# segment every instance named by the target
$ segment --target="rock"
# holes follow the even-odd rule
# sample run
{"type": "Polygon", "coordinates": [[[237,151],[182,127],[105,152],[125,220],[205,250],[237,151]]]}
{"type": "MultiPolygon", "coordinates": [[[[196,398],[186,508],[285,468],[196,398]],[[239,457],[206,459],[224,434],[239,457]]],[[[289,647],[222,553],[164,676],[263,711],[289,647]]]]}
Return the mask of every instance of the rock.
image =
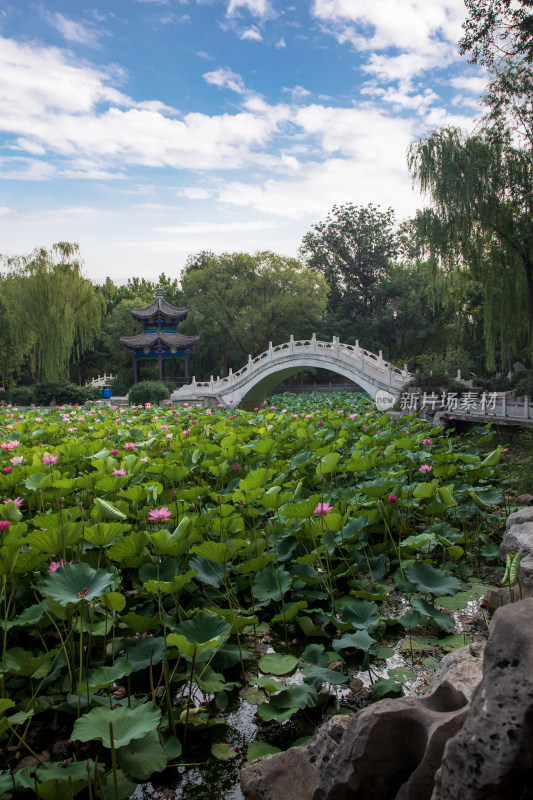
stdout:
{"type": "Polygon", "coordinates": [[[310,800],[316,787],[319,771],[323,768],[337,748],[352,716],[348,715],[337,715],[322,726],[311,740],[303,745],[272,756],[264,756],[241,770],[240,777],[241,787],[246,800],[310,800]]]}
{"type": "Polygon", "coordinates": [[[531,505],[533,502],[533,495],[526,493],[517,497],[516,501],[518,505],[527,506],[531,505]]]}
{"type": "Polygon", "coordinates": [[[485,642],[465,646],[450,653],[441,660],[430,684],[430,691],[434,690],[445,681],[449,683],[457,690],[462,692],[470,703],[473,694],[482,679],[483,654],[485,642]]]}
{"type": "MultiPolygon", "coordinates": [[[[526,508],[512,514],[508,519],[506,531],[500,549],[500,557],[504,562],[508,554],[519,553],[521,562],[519,574],[519,582],[521,586],[523,597],[533,597],[533,508],[526,508]]],[[[519,594],[519,589],[515,588],[515,593],[519,594]]]]}
{"type": "Polygon", "coordinates": [[[533,598],[501,608],[495,614],[491,628],[491,634],[484,651],[483,678],[473,697],[469,713],[461,731],[447,743],[441,766],[436,775],[432,800],[501,800],[505,798],[532,798],[533,752],[533,674],[531,668],[533,656],[533,638],[531,630],[531,619],[533,615],[533,598]]]}
{"type": "Polygon", "coordinates": [[[490,589],[484,596],[481,601],[481,606],[493,612],[505,605],[511,602],[510,592],[508,588],[500,587],[501,588],[490,589]]]}
{"type": "Polygon", "coordinates": [[[434,691],[422,698],[406,697],[381,701],[359,712],[351,721],[335,753],[320,773],[313,800],[409,800],[430,800],[435,772],[440,764],[446,741],[460,730],[468,710],[468,703],[464,694],[443,679],[434,691]]]}
{"type": "Polygon", "coordinates": [[[518,511],[516,511],[509,515],[506,522],[506,528],[507,530],[516,525],[524,524],[522,523],[527,522],[533,522],[533,508],[523,508],[518,511]]]}

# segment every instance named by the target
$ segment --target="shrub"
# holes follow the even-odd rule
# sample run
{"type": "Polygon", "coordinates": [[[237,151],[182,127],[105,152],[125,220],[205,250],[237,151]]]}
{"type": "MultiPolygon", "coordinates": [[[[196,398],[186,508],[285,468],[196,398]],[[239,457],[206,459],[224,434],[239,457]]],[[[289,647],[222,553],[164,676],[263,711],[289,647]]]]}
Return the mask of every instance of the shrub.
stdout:
{"type": "Polygon", "coordinates": [[[91,385],[81,387],[85,400],[83,402],[94,401],[99,399],[99,391],[97,387],[91,385]]]}
{"type": "Polygon", "coordinates": [[[9,400],[13,405],[28,406],[35,402],[34,395],[34,386],[20,386],[12,389],[9,393],[9,400]]]}
{"type": "Polygon", "coordinates": [[[33,387],[34,393],[34,402],[38,405],[45,405],[56,404],[60,405],[67,404],[83,404],[88,398],[84,388],[66,381],[53,382],[38,384],[33,387]]]}
{"type": "Polygon", "coordinates": [[[522,397],[528,395],[533,395],[533,370],[525,369],[514,374],[511,378],[511,385],[517,397],[522,397]]]}
{"type": "Polygon", "coordinates": [[[131,384],[130,382],[124,380],[120,377],[117,377],[111,381],[110,384],[112,392],[112,396],[118,397],[122,397],[128,395],[131,384]]]}
{"type": "Polygon", "coordinates": [[[129,400],[130,404],[135,405],[149,403],[156,403],[169,398],[170,392],[163,382],[155,381],[142,381],[131,388],[129,394],[129,400]]]}

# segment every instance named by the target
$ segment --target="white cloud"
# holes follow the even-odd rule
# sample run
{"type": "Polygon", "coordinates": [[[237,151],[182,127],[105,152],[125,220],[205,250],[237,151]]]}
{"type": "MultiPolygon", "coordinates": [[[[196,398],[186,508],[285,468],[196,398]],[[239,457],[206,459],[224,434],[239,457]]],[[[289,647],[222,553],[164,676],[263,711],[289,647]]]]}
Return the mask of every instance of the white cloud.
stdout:
{"type": "Polygon", "coordinates": [[[92,24],[85,21],[81,22],[70,19],[58,12],[52,14],[46,12],[44,15],[47,22],[60,32],[67,41],[92,47],[99,47],[99,36],[92,24]]]}
{"type": "Polygon", "coordinates": [[[457,44],[462,31],[461,26],[466,14],[463,0],[358,0],[314,0],[313,13],[326,29],[337,38],[338,43],[350,43],[358,51],[371,53],[369,64],[365,69],[377,75],[380,79],[393,80],[399,77],[410,78],[431,68],[444,66],[459,58],[457,44]],[[392,51],[385,55],[375,51],[392,51]]]}
{"type": "Polygon", "coordinates": [[[230,0],[227,10],[228,17],[232,15],[241,8],[245,8],[253,15],[259,17],[264,18],[271,12],[269,0],[230,0]]]}
{"type": "Polygon", "coordinates": [[[14,210],[8,207],[4,206],[0,206],[0,218],[4,217],[9,216],[15,213],[14,210]]]}
{"type": "Polygon", "coordinates": [[[488,83],[488,77],[480,76],[459,76],[450,80],[451,85],[455,88],[464,90],[463,91],[477,95],[481,95],[486,91],[488,83]]]}
{"type": "Polygon", "coordinates": [[[253,27],[241,33],[240,40],[246,40],[262,42],[263,38],[259,31],[254,27],[253,27]]]}
{"type": "Polygon", "coordinates": [[[299,85],[296,85],[294,88],[283,87],[282,92],[290,93],[293,100],[296,101],[300,100],[311,95],[310,91],[299,85]]]}
{"type": "Polygon", "coordinates": [[[266,220],[257,220],[255,221],[247,221],[216,223],[208,221],[200,221],[194,222],[184,225],[155,228],[156,231],[165,233],[180,234],[228,233],[265,230],[271,229],[279,225],[278,221],[266,220]]]}
{"type": "Polygon", "coordinates": [[[242,94],[246,91],[246,88],[243,80],[241,76],[235,73],[229,68],[220,68],[212,72],[204,73],[203,78],[210,84],[216,85],[221,88],[227,88],[237,93],[242,94]]]}
{"type": "Polygon", "coordinates": [[[179,195],[191,200],[205,200],[209,199],[213,196],[213,192],[203,188],[199,187],[182,187],[178,192],[179,195]]]}
{"type": "Polygon", "coordinates": [[[279,39],[279,40],[275,45],[276,48],[278,49],[282,49],[286,47],[286,43],[283,37],[279,39]]]}

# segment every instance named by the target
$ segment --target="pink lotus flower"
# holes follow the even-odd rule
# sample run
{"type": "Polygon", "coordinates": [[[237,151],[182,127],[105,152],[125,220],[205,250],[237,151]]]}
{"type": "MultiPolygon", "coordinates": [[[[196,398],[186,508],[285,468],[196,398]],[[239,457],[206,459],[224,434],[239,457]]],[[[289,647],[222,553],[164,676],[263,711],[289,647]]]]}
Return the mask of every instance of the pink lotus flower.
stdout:
{"type": "Polygon", "coordinates": [[[318,422],[317,420],[317,425],[322,425],[325,423],[321,420],[319,420],[318,422]]]}
{"type": "Polygon", "coordinates": [[[190,433],[189,430],[183,430],[182,433],[183,436],[189,436],[190,433]]]}
{"type": "Polygon", "coordinates": [[[112,476],[126,476],[126,474],[127,474],[125,469],[114,469],[112,474],[114,475],[112,476]]]}
{"type": "Polygon", "coordinates": [[[333,507],[327,502],[325,503],[320,503],[315,507],[314,512],[318,517],[323,517],[327,514],[331,513],[333,511],[333,507]]]}
{"type": "Polygon", "coordinates": [[[394,495],[389,495],[388,500],[391,503],[396,503],[398,498],[394,495]]]}
{"type": "Polygon", "coordinates": [[[422,443],[423,445],[428,446],[433,445],[433,440],[430,438],[425,438],[422,443]]]}
{"type": "Polygon", "coordinates": [[[4,474],[8,474],[12,471],[12,467],[4,467],[3,469],[2,467],[2,471],[4,474]]]}
{"type": "Polygon", "coordinates": [[[111,449],[109,454],[113,456],[118,455],[119,451],[118,449],[111,449]]]}
{"type": "Polygon", "coordinates": [[[134,450],[135,448],[135,443],[131,442],[129,442],[124,444],[124,449],[127,450],[134,450]]]}
{"type": "Polygon", "coordinates": [[[10,522],[6,520],[0,520],[0,532],[8,530],[10,526],[10,522]]]}
{"type": "Polygon", "coordinates": [[[42,464],[45,465],[52,465],[56,463],[58,459],[58,457],[57,456],[52,454],[53,455],[44,456],[42,459],[42,464]]]}
{"type": "MultiPolygon", "coordinates": [[[[61,558],[59,562],[53,562],[55,561],[50,562],[50,564],[48,568],[48,573],[52,573],[54,572],[61,567],[65,566],[65,561],[61,558]]],[[[69,563],[71,566],[73,563],[72,559],[69,563]]]]}
{"type": "Polygon", "coordinates": [[[424,464],[420,466],[419,471],[422,473],[426,473],[432,470],[432,466],[427,464],[424,464]]]}
{"type": "Polygon", "coordinates": [[[21,508],[22,504],[23,504],[23,500],[21,497],[17,496],[13,501],[11,498],[9,498],[3,501],[5,505],[6,504],[11,502],[15,502],[17,508],[21,508]]]}
{"type": "Polygon", "coordinates": [[[160,509],[150,509],[148,516],[148,521],[153,522],[166,522],[172,517],[172,512],[166,507],[164,506],[160,509]]]}

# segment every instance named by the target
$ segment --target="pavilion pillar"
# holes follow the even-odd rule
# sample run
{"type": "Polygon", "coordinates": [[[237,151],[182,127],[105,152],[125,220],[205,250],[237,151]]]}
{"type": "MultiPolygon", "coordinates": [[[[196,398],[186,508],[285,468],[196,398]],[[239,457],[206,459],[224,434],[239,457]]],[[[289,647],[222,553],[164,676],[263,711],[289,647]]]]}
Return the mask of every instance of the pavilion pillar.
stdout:
{"type": "Polygon", "coordinates": [[[184,363],[184,374],[186,379],[188,379],[189,375],[189,354],[185,352],[184,363]]]}
{"type": "Polygon", "coordinates": [[[158,351],[158,373],[159,381],[163,381],[163,366],[162,353],[158,351]]]}
{"type": "Polygon", "coordinates": [[[134,385],[138,383],[138,365],[136,353],[132,353],[133,375],[133,381],[134,385]]]}

